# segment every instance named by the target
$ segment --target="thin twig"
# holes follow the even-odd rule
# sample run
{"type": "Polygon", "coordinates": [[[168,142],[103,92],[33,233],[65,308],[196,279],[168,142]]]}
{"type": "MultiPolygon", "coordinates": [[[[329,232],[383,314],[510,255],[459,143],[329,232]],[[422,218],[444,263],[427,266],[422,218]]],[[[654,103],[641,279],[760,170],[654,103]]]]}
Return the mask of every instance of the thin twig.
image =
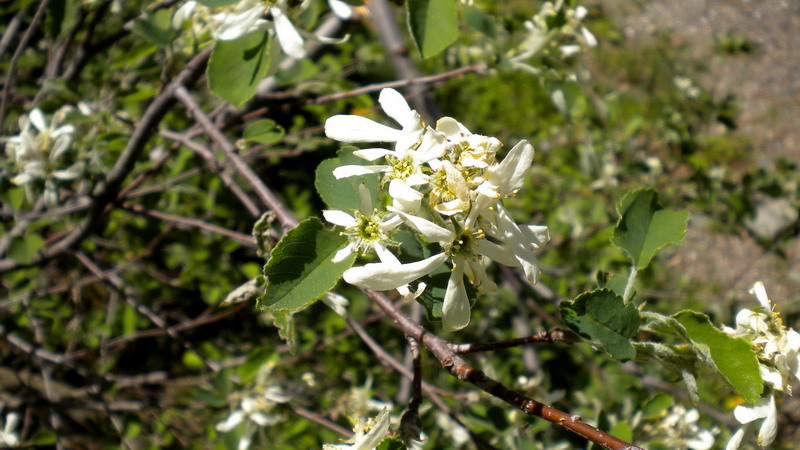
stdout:
{"type": "Polygon", "coordinates": [[[457,354],[463,354],[490,351],[521,346],[534,343],[573,343],[578,339],[571,331],[555,330],[552,331],[544,331],[530,336],[503,341],[488,343],[468,343],[460,344],[448,343],[449,348],[457,354]]]}
{"type": "Polygon", "coordinates": [[[41,0],[32,20],[22,37],[20,42],[15,51],[9,63],[0,101],[0,133],[4,128],[4,123],[7,106],[8,97],[16,70],[16,64],[24,51],[40,22],[44,16],[49,0],[41,0]]]}
{"type": "Polygon", "coordinates": [[[442,366],[452,375],[460,380],[469,382],[484,391],[506,402],[531,416],[539,417],[564,428],[597,444],[612,450],[637,450],[641,448],[610,435],[583,421],[580,416],[569,414],[546,405],[508,388],[467,363],[450,348],[450,343],[429,332],[402,312],[383,293],[372,291],[365,291],[372,301],[387,314],[406,335],[415,338],[438,358],[442,366]]]}
{"type": "Polygon", "coordinates": [[[284,207],[275,195],[238,154],[235,147],[213,123],[187,90],[181,86],[175,88],[175,95],[186,107],[205,130],[216,144],[220,146],[237,171],[255,191],[259,198],[269,209],[275,213],[282,226],[286,229],[296,227],[297,221],[284,207]]]}
{"type": "Polygon", "coordinates": [[[162,130],[158,133],[165,138],[179,142],[205,159],[209,168],[219,175],[224,184],[241,202],[253,217],[259,217],[260,211],[256,204],[252,200],[223,168],[216,159],[213,152],[204,146],[195,142],[184,133],[178,133],[167,130],[162,130]]]}
{"type": "Polygon", "coordinates": [[[183,217],[156,210],[145,208],[139,205],[127,204],[121,204],[122,209],[128,210],[138,214],[171,222],[175,224],[180,228],[193,227],[229,238],[243,245],[254,248],[256,246],[252,235],[231,230],[198,219],[183,217]]]}
{"type": "Polygon", "coordinates": [[[344,436],[348,439],[353,437],[354,433],[350,430],[349,430],[321,415],[312,411],[308,410],[298,406],[292,406],[292,410],[298,415],[328,428],[344,436]]]}
{"type": "Polygon", "coordinates": [[[487,69],[486,65],[481,63],[456,69],[441,73],[432,75],[372,84],[348,91],[330,94],[322,96],[309,100],[308,103],[318,105],[333,101],[373,92],[379,91],[385,88],[396,88],[405,87],[418,84],[427,84],[441,81],[468,73],[482,73],[487,69]]]}
{"type": "Polygon", "coordinates": [[[9,258],[0,260],[0,274],[12,271],[22,267],[37,265],[45,261],[62,254],[81,241],[97,226],[101,218],[106,213],[106,207],[114,201],[123,182],[132,170],[150,138],[154,129],[160,122],[175,102],[174,93],[176,86],[193,83],[201,74],[211,53],[212,47],[207,47],[193,58],[167,88],[154,98],[141,118],[137,123],[132,135],[103,184],[98,190],[88,215],[80,225],[71,231],[59,241],[47,247],[33,256],[28,264],[21,264],[9,258]]]}

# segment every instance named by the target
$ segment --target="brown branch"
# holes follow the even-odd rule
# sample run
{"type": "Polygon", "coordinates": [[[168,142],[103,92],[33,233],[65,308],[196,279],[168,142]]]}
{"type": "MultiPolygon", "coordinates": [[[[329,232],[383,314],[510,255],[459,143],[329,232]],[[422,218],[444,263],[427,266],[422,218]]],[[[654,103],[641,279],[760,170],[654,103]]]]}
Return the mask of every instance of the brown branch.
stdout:
{"type": "Polygon", "coordinates": [[[451,349],[450,343],[429,332],[398,309],[391,300],[380,292],[365,291],[372,301],[388,315],[405,334],[417,340],[438,358],[442,366],[452,375],[460,380],[468,382],[519,409],[529,415],[541,418],[572,432],[608,449],[617,450],[635,450],[640,448],[610,435],[583,421],[580,416],[569,414],[546,405],[508,388],[467,363],[451,349]]]}
{"type": "Polygon", "coordinates": [[[121,204],[121,208],[141,215],[167,221],[176,224],[180,228],[193,227],[226,237],[248,247],[255,247],[255,243],[252,235],[242,233],[224,228],[198,219],[183,217],[155,210],[145,208],[139,205],[126,204],[121,204]]]}
{"type": "Polygon", "coordinates": [[[460,344],[448,343],[449,348],[456,354],[462,354],[491,351],[535,343],[572,343],[576,342],[578,338],[571,331],[557,330],[545,331],[530,336],[503,341],[488,343],[468,343],[460,344]]]}
{"type": "Polygon", "coordinates": [[[39,23],[44,16],[49,0],[41,0],[32,20],[22,37],[8,65],[7,72],[2,91],[2,97],[0,100],[0,135],[2,133],[7,107],[8,96],[13,82],[16,66],[19,59],[22,55],[39,23]]]}
{"type": "Polygon", "coordinates": [[[208,167],[214,172],[218,174],[226,187],[237,197],[253,217],[259,217],[261,213],[259,208],[255,203],[242,189],[224,169],[216,159],[213,152],[206,147],[195,142],[185,133],[178,133],[166,130],[162,130],[158,133],[165,138],[179,142],[205,159],[208,167]]]}
{"type": "Polygon", "coordinates": [[[186,107],[214,141],[220,146],[234,167],[255,191],[259,198],[269,209],[275,213],[282,226],[287,229],[296,226],[297,221],[284,207],[275,195],[238,154],[235,147],[213,123],[187,90],[179,85],[175,90],[175,95],[186,107]]]}
{"type": "Polygon", "coordinates": [[[353,437],[354,433],[350,430],[345,428],[340,425],[321,415],[312,411],[303,408],[298,406],[292,406],[292,410],[298,415],[328,428],[344,436],[348,439],[353,437]]]}
{"type": "Polygon", "coordinates": [[[379,91],[385,88],[395,88],[411,86],[411,85],[432,83],[445,80],[451,78],[468,73],[475,73],[482,74],[487,69],[486,65],[481,63],[452,70],[432,75],[398,80],[387,82],[377,83],[348,91],[321,96],[310,100],[307,103],[316,105],[373,92],[379,91]]]}
{"type": "Polygon", "coordinates": [[[12,271],[24,267],[37,265],[67,251],[86,237],[98,224],[108,205],[115,201],[122,183],[133,169],[139,156],[144,149],[154,130],[175,102],[174,92],[179,86],[192,83],[201,75],[213,48],[208,46],[192,59],[174,80],[152,101],[139,121],[130,138],[111,171],[107,175],[104,184],[98,189],[88,215],[84,221],[59,241],[38,252],[28,264],[20,264],[12,259],[0,259],[0,274],[12,271]]]}

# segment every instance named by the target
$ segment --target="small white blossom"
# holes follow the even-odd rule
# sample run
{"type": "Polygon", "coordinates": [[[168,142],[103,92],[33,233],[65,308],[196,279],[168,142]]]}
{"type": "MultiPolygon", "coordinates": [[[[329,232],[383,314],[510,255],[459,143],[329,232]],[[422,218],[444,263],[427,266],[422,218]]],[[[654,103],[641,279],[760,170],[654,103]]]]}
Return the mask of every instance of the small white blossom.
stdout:
{"type": "Polygon", "coordinates": [[[20,442],[19,436],[15,431],[16,428],[19,421],[19,414],[12,412],[6,415],[5,424],[0,423],[2,426],[2,430],[0,430],[0,447],[16,447],[20,442]]]}
{"type": "Polygon", "coordinates": [[[384,409],[373,419],[365,423],[359,419],[354,428],[355,434],[348,444],[325,444],[322,449],[329,450],[371,450],[378,446],[382,440],[386,437],[389,430],[389,421],[390,417],[388,409],[384,409]]]}

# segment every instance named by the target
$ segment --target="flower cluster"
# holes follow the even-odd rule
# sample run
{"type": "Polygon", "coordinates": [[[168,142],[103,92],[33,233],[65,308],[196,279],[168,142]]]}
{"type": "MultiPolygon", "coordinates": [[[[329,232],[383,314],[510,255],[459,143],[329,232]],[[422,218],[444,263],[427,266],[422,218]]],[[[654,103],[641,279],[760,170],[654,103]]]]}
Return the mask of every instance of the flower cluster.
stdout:
{"type": "Polygon", "coordinates": [[[589,11],[583,6],[568,7],[563,0],[558,0],[554,2],[545,2],[538,13],[524,24],[527,31],[527,36],[519,46],[519,52],[510,57],[512,64],[523,69],[537,71],[528,65],[524,61],[544,51],[551,42],[560,41],[557,45],[561,57],[568,58],[579,53],[586,48],[595,48],[599,41],[583,23],[589,11]]]}
{"type": "MultiPolygon", "coordinates": [[[[253,32],[268,30],[275,34],[284,52],[291,57],[298,59],[305,57],[304,40],[287,15],[287,0],[270,1],[256,0],[241,0],[232,5],[214,8],[207,7],[196,1],[189,1],[183,4],[174,14],[172,22],[174,28],[182,28],[184,23],[191,21],[193,33],[197,36],[201,36],[209,32],[215,40],[233,40],[253,32]]],[[[340,17],[346,19],[352,17],[352,10],[346,3],[340,0],[327,0],[332,11],[340,17]]]]}
{"type": "Polygon", "coordinates": [[[265,383],[272,368],[272,364],[268,364],[259,371],[257,386],[251,392],[239,397],[238,402],[238,408],[234,409],[227,418],[216,424],[216,429],[221,432],[226,433],[230,432],[244,422],[245,428],[241,435],[237,449],[245,450],[250,447],[254,435],[258,427],[270,426],[280,422],[285,418],[278,414],[270,414],[278,404],[290,402],[291,398],[279,385],[265,383]]]}
{"type": "Polygon", "coordinates": [[[708,450],[714,447],[715,435],[719,433],[719,429],[715,427],[708,429],[699,426],[697,422],[700,418],[699,412],[695,409],[685,407],[681,405],[674,405],[667,410],[664,415],[657,423],[644,426],[642,431],[652,437],[651,441],[656,441],[668,448],[683,448],[693,450],[708,450]]]}
{"type": "Polygon", "coordinates": [[[375,418],[365,422],[359,419],[355,425],[354,429],[355,435],[345,444],[324,444],[323,450],[363,450],[376,448],[387,435],[390,423],[389,409],[383,409],[375,418]]]}
{"type": "Polygon", "coordinates": [[[75,163],[66,168],[62,168],[63,164],[62,159],[71,146],[76,128],[72,125],[60,125],[74,108],[67,105],[56,112],[48,123],[42,111],[36,108],[19,119],[20,135],[1,138],[6,144],[6,154],[16,167],[17,174],[10,180],[16,185],[28,185],[41,180],[44,184],[44,198],[46,206],[54,206],[59,200],[57,185],[59,181],[75,180],[83,173],[83,164],[75,163]]]}
{"type": "Polygon", "coordinates": [[[344,142],[386,142],[394,144],[392,149],[372,148],[357,150],[353,154],[375,164],[339,166],[332,173],[338,179],[373,174],[381,174],[381,183],[391,199],[391,204],[381,208],[371,208],[372,200],[366,188],[361,187],[362,207],[353,213],[335,210],[323,211],[326,220],[343,227],[349,239],[347,246],[335,255],[334,261],[341,261],[351,254],[374,252],[380,261],[348,269],[343,276],[346,282],[368,289],[379,290],[397,289],[402,295],[418,297],[426,287],[424,282],[418,283],[413,293],[409,284],[447,264],[451,270],[442,307],[442,324],[448,332],[464,328],[470,322],[470,304],[464,278],[481,293],[496,290],[496,285],[485,273],[490,260],[512,267],[522,267],[528,282],[537,283],[539,270],[534,252],[549,240],[547,227],[517,224],[502,204],[502,200],[515,194],[522,186],[534,155],[533,147],[524,139],[513,147],[501,162],[496,156],[502,145],[496,138],[474,134],[450,116],[439,119],[435,128],[427,126],[396,90],[383,89],[378,100],[384,112],[401,126],[398,130],[359,116],[337,115],[327,120],[325,127],[327,137],[344,142]],[[439,252],[427,258],[402,264],[391,250],[398,245],[392,240],[392,233],[402,227],[416,233],[426,243],[438,245],[439,252]]]}
{"type": "Polygon", "coordinates": [[[743,425],[733,436],[725,449],[731,450],[738,448],[747,430],[752,422],[763,419],[756,442],[763,447],[769,446],[777,435],[777,412],[775,396],[780,394],[791,395],[791,384],[800,381],[800,334],[791,328],[787,329],[769,299],[765,288],[762,282],[756,282],[751,291],[760,303],[760,307],[753,310],[745,309],[736,314],[736,329],[725,328],[725,331],[732,336],[746,339],[753,344],[759,359],[761,376],[767,387],[767,395],[753,406],[739,405],[734,410],[734,417],[743,425]]]}

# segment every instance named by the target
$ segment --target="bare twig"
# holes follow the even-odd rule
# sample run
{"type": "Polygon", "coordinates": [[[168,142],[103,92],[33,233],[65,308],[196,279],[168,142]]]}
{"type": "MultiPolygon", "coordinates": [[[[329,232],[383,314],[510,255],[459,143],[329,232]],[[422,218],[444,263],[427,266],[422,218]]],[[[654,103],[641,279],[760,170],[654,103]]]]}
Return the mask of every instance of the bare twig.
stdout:
{"type": "Polygon", "coordinates": [[[259,217],[260,211],[256,204],[252,200],[220,165],[214,156],[213,152],[204,146],[195,142],[184,133],[178,133],[166,130],[163,130],[158,133],[166,138],[179,142],[205,159],[208,165],[213,171],[219,175],[224,184],[241,202],[253,217],[259,217]]]}
{"type": "MultiPolygon", "coordinates": [[[[400,79],[411,80],[419,78],[419,72],[409,54],[408,49],[400,32],[393,12],[387,0],[371,0],[367,5],[374,22],[375,28],[388,54],[395,71],[400,79]]],[[[426,123],[435,123],[436,119],[442,116],[437,105],[428,99],[426,92],[426,87],[422,84],[415,83],[410,85],[410,96],[415,107],[426,123]]]]}
{"type": "Polygon", "coordinates": [[[208,47],[193,58],[170,85],[165,88],[150,104],[140,120],[127,144],[96,194],[87,218],[77,227],[71,231],[59,241],[47,247],[33,256],[28,264],[21,264],[11,259],[0,260],[0,274],[15,270],[22,267],[37,265],[63,253],[84,239],[98,223],[106,211],[106,207],[114,201],[124,180],[133,169],[139,157],[157,124],[161,121],[168,111],[175,103],[174,92],[177,86],[193,83],[202,72],[210,55],[212,47],[208,47]]]}
{"type": "Polygon", "coordinates": [[[385,88],[394,88],[405,87],[420,84],[434,83],[465,74],[470,73],[482,73],[487,69],[486,65],[481,63],[468,66],[433,75],[416,77],[416,78],[397,80],[388,82],[376,83],[348,91],[331,94],[322,96],[309,100],[309,104],[322,104],[333,101],[368,93],[379,91],[385,88]]]}
{"type": "Polygon", "coordinates": [[[341,434],[347,438],[351,438],[354,434],[352,431],[347,429],[325,417],[317,413],[298,406],[292,406],[292,410],[298,415],[328,428],[335,432],[341,434]]]}
{"type": "Polygon", "coordinates": [[[197,228],[232,239],[241,244],[250,247],[255,247],[255,243],[252,235],[238,232],[221,227],[198,219],[183,217],[155,210],[145,208],[139,205],[123,204],[122,208],[145,216],[159,219],[171,222],[183,228],[190,227],[197,228]]]}
{"type": "Polygon", "coordinates": [[[463,354],[490,351],[501,349],[516,347],[533,343],[572,343],[578,339],[571,331],[555,330],[550,332],[545,331],[526,337],[491,343],[470,343],[458,344],[448,343],[449,348],[454,352],[458,354],[463,354]]]}
{"type": "Polygon", "coordinates": [[[24,51],[40,22],[44,16],[49,0],[41,0],[32,20],[22,37],[9,63],[0,101],[0,131],[4,129],[4,124],[7,107],[8,98],[16,68],[16,64],[24,51]]]}
{"type": "Polygon", "coordinates": [[[248,183],[255,191],[259,198],[276,216],[284,228],[292,228],[297,224],[297,220],[287,211],[276,196],[237,153],[235,147],[213,123],[187,90],[179,85],[175,90],[175,95],[187,108],[210,136],[223,150],[241,176],[243,176],[248,183]]]}
{"type": "Polygon", "coordinates": [[[484,391],[508,403],[529,415],[539,417],[570,431],[608,449],[617,450],[632,450],[641,448],[610,435],[583,421],[580,416],[568,414],[525,396],[508,388],[467,363],[451,349],[450,343],[429,332],[408,317],[382,293],[373,291],[365,291],[371,300],[387,314],[406,335],[415,338],[438,358],[443,368],[460,380],[469,382],[484,391]]]}

